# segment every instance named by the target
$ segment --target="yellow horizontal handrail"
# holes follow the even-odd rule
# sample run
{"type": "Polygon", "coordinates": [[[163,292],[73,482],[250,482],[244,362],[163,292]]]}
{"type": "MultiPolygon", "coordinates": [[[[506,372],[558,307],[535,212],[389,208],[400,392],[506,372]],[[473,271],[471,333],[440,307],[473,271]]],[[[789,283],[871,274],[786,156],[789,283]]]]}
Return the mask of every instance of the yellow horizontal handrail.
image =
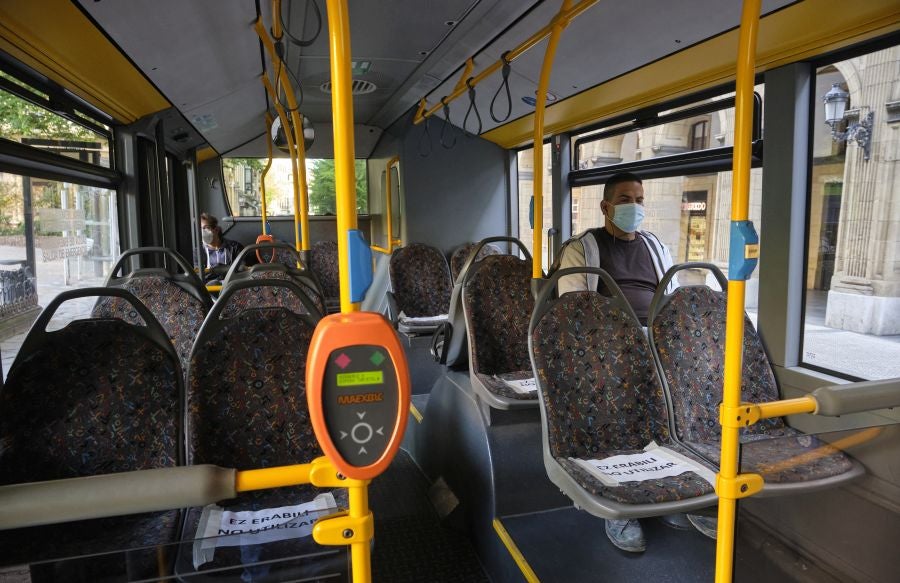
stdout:
{"type": "MultiPolygon", "coordinates": [[[[469,84],[473,87],[495,72],[503,66],[504,62],[510,63],[536,45],[549,35],[557,24],[562,24],[564,28],[570,21],[578,16],[597,2],[597,0],[583,0],[569,9],[559,13],[546,25],[518,46],[505,54],[501,59],[493,63],[473,78],[469,84]]],[[[466,68],[460,81],[449,95],[442,98],[440,103],[426,110],[426,99],[422,99],[420,106],[413,120],[413,124],[419,124],[455,99],[459,97],[469,89],[466,82],[469,69],[468,64],[474,59],[468,59],[466,68]]]]}

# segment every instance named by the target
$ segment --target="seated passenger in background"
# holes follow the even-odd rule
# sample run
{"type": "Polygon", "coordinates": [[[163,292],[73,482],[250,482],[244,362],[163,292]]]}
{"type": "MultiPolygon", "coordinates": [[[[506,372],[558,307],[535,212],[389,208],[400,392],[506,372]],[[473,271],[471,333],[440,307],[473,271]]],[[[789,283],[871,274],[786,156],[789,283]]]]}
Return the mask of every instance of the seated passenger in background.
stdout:
{"type": "MultiPolygon", "coordinates": [[[[221,227],[219,226],[217,217],[205,213],[201,215],[201,233],[205,254],[200,258],[203,266],[212,270],[217,267],[221,267],[216,272],[220,271],[232,263],[243,248],[243,245],[236,241],[224,238],[221,227]]],[[[224,273],[217,274],[212,279],[224,277],[224,273]]],[[[210,279],[209,275],[206,279],[210,279]]]]}
{"type": "MultiPolygon", "coordinates": [[[[560,268],[589,266],[603,268],[616,281],[641,323],[646,327],[650,303],[660,280],[673,263],[671,255],[667,247],[651,232],[638,230],[644,216],[644,195],[641,178],[631,173],[614,174],[606,183],[600,207],[605,219],[604,227],[590,229],[579,235],[567,246],[561,259],[560,268]]],[[[559,294],[589,289],[609,294],[597,275],[579,274],[559,279],[559,294]]],[[[671,291],[675,288],[674,282],[667,291],[671,291]]]]}
{"type": "MultiPolygon", "coordinates": [[[[560,268],[577,267],[598,267],[606,270],[619,286],[641,323],[646,326],[650,304],[660,280],[673,263],[669,250],[653,233],[638,230],[644,217],[644,193],[641,178],[631,173],[617,173],[606,182],[600,207],[605,219],[604,227],[589,230],[579,235],[566,248],[561,259],[560,268]]],[[[606,520],[606,533],[613,544],[624,551],[641,552],[647,547],[639,520],[606,520]]],[[[595,290],[608,295],[606,287],[597,275],[580,274],[560,278],[558,286],[560,295],[573,291],[595,290]]],[[[690,523],[708,537],[716,538],[716,518],[691,515],[670,515],[662,518],[663,522],[676,528],[689,528],[690,523]]],[[[673,281],[667,291],[672,292],[675,286],[673,281]]]]}

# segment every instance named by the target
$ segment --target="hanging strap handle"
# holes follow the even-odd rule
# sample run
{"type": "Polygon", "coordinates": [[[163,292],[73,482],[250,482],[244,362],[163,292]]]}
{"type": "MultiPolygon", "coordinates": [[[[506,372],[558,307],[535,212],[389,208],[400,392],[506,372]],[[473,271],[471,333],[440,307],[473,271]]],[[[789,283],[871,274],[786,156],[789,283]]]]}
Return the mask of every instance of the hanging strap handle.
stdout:
{"type": "Polygon", "coordinates": [[[421,134],[417,144],[417,150],[420,157],[425,158],[431,154],[432,148],[432,142],[429,130],[429,124],[430,118],[426,117],[423,123],[424,129],[422,134],[421,134]]]}
{"type": "Polygon", "coordinates": [[[446,149],[452,149],[456,143],[456,137],[452,132],[452,126],[449,115],[449,106],[446,100],[446,96],[441,98],[441,102],[443,106],[444,121],[441,128],[440,137],[440,144],[446,149]],[[453,139],[448,145],[445,140],[445,132],[448,132],[453,139]]]}
{"type": "Polygon", "coordinates": [[[503,123],[510,117],[512,108],[512,102],[509,84],[509,77],[511,69],[511,65],[508,59],[509,50],[500,56],[503,61],[502,72],[502,81],[495,94],[491,102],[490,111],[491,118],[498,123],[503,123]],[[495,103],[502,89],[505,89],[508,106],[508,108],[505,116],[501,119],[494,113],[495,103]]]}
{"type": "Polygon", "coordinates": [[[469,77],[466,82],[470,104],[465,116],[463,124],[463,130],[466,135],[470,137],[480,135],[482,128],[482,121],[476,103],[476,94],[474,86],[472,85],[473,77],[469,77]],[[477,132],[471,133],[467,130],[467,121],[472,111],[474,111],[478,124],[477,132]]]}

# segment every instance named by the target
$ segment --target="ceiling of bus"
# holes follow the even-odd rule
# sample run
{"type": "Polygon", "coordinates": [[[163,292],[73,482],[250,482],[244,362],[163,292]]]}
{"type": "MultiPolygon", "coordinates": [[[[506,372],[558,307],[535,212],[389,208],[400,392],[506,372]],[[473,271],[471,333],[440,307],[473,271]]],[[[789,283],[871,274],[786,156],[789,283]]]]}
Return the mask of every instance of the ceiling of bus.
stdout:
{"type": "MultiPolygon", "coordinates": [[[[253,26],[258,11],[255,0],[163,0],[124,3],[111,0],[74,0],[220,154],[265,156],[264,113],[271,106],[260,80],[264,65],[272,71],[253,26]]],[[[353,77],[376,85],[374,92],[354,97],[357,157],[368,157],[384,129],[409,112],[423,96],[432,106],[455,87],[466,59],[474,55],[475,75],[548,23],[559,9],[562,0],[527,1],[519,0],[349,0],[352,56],[357,63],[368,62],[368,70],[353,77]]],[[[561,37],[550,83],[550,93],[561,100],[738,26],[741,0],[632,0],[628,2],[598,2],[573,21],[561,37]]],[[[303,85],[301,112],[316,124],[317,134],[310,157],[331,157],[330,94],[320,88],[330,77],[326,20],[316,41],[306,48],[287,44],[287,65],[303,85]]],[[[509,121],[529,115],[534,109],[521,98],[535,96],[546,40],[514,61],[510,78],[512,109],[509,121]]],[[[317,28],[311,0],[284,0],[282,11],[286,28],[297,38],[309,38],[317,28]]],[[[476,101],[485,133],[498,125],[489,114],[490,102],[501,81],[498,73],[478,85],[476,101]]],[[[466,96],[450,104],[450,121],[460,127],[469,104],[466,96]]],[[[790,4],[792,0],[763,0],[764,15],[790,4]]],[[[258,1],[265,27],[272,27],[271,2],[258,1]]],[[[506,104],[501,95],[496,108],[505,114],[506,104]]],[[[323,12],[325,1],[315,0],[323,12]]]]}

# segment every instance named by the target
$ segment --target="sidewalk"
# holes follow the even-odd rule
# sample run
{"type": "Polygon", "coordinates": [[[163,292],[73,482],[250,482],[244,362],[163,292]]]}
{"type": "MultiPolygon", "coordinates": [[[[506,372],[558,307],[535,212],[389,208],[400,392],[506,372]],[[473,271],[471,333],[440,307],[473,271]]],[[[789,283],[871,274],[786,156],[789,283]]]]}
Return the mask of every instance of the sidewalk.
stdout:
{"type": "MultiPolygon", "coordinates": [[[[104,276],[99,277],[87,272],[89,264],[83,264],[80,279],[75,279],[77,274],[74,269],[70,279],[71,285],[65,285],[63,259],[43,263],[38,257],[36,268],[38,303],[41,308],[45,308],[53,298],[63,291],[88,287],[102,287],[105,280],[104,276]]],[[[59,330],[73,320],[89,317],[96,301],[96,297],[87,297],[66,302],[61,305],[48,326],[48,330],[59,330]]],[[[11,365],[27,333],[22,333],[10,337],[0,342],[0,352],[2,356],[3,377],[5,379],[11,365]]],[[[19,258],[14,253],[22,254],[24,250],[8,247],[0,247],[0,258],[19,258]]],[[[70,263],[74,266],[78,261],[71,258],[70,263]]]]}

